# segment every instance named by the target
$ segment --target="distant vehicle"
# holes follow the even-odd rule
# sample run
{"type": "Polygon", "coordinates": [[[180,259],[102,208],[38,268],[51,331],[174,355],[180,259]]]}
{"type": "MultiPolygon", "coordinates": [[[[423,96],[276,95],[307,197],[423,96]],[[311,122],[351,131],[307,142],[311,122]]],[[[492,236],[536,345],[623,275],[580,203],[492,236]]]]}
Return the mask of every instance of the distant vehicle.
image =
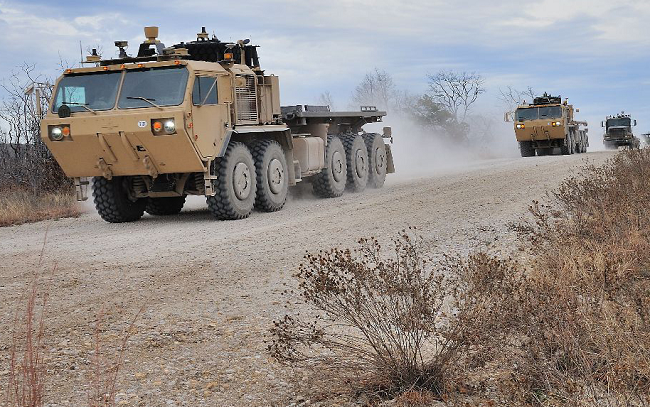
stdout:
{"type": "Polygon", "coordinates": [[[566,99],[563,103],[560,97],[551,96],[546,93],[542,96],[534,98],[533,103],[520,105],[514,112],[514,118],[512,113],[506,113],[505,121],[513,120],[516,139],[518,141],[522,157],[552,154],[558,147],[564,155],[586,152],[589,145],[587,122],[574,120],[574,114],[580,111],[572,106],[566,99]]]}
{"type": "Polygon", "coordinates": [[[634,136],[632,129],[632,127],[637,125],[637,121],[632,119],[630,115],[623,112],[613,116],[608,116],[605,121],[601,122],[601,127],[605,128],[605,132],[603,136],[603,142],[605,147],[609,149],[615,149],[622,146],[633,149],[637,149],[640,148],[640,139],[634,136]]]}
{"type": "Polygon", "coordinates": [[[115,41],[120,57],[103,61],[95,51],[86,59],[93,67],[69,69],[57,80],[50,106],[42,125],[42,138],[67,175],[74,178],[79,201],[87,199],[89,177],[93,177],[95,207],[106,222],[128,222],[140,219],[145,211],[153,215],[171,215],[181,211],[187,195],[204,195],[211,213],[218,219],[239,219],[248,217],[254,207],[267,212],[280,210],[285,204],[289,187],[301,181],[311,182],[315,194],[324,197],[337,197],[347,191],[362,192],[367,186],[382,188],[387,173],[394,172],[391,150],[385,139],[392,141],[391,127],[384,127],[382,134],[364,132],[363,125],[380,121],[387,114],[369,106],[347,112],[331,112],[328,106],[297,106],[281,107],[279,78],[260,69],[257,47],[244,40],[232,43],[210,38],[203,27],[196,40],[167,47],[158,41],[158,27],[145,27],[146,40],[139,46],[137,56],[126,55],[127,41],[115,41]]]}

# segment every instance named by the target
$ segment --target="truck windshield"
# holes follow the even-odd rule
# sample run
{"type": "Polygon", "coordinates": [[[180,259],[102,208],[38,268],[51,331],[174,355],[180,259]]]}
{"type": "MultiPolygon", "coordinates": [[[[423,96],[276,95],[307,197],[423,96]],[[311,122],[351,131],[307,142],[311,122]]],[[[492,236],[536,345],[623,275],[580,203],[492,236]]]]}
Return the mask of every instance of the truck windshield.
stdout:
{"type": "Polygon", "coordinates": [[[109,72],[107,73],[96,73],[65,76],[59,83],[56,92],[52,109],[55,114],[62,105],[68,105],[72,112],[87,111],[86,107],[95,110],[108,110],[114,107],[120,79],[122,72],[109,72]]]}
{"type": "Polygon", "coordinates": [[[175,106],[181,104],[184,98],[188,77],[188,71],[184,66],[173,67],[153,68],[126,72],[118,104],[118,107],[122,109],[137,108],[156,106],[175,106]]]}
{"type": "Polygon", "coordinates": [[[520,108],[516,110],[516,121],[522,121],[542,119],[553,118],[558,118],[562,117],[562,110],[560,106],[550,106],[546,107],[540,107],[520,108]]]}
{"type": "Polygon", "coordinates": [[[631,125],[631,119],[629,118],[616,118],[612,119],[608,119],[607,122],[607,127],[632,126],[631,125]]]}

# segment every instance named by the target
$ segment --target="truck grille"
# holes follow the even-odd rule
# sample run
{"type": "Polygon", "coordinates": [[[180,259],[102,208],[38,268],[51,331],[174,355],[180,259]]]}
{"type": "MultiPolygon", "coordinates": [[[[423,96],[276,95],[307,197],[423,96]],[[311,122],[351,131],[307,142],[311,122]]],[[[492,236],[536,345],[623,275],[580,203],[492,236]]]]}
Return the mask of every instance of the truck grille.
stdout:
{"type": "Polygon", "coordinates": [[[254,76],[249,75],[243,76],[246,80],[246,85],[241,87],[235,87],[236,107],[237,124],[257,124],[259,120],[258,118],[257,101],[254,76]]]}

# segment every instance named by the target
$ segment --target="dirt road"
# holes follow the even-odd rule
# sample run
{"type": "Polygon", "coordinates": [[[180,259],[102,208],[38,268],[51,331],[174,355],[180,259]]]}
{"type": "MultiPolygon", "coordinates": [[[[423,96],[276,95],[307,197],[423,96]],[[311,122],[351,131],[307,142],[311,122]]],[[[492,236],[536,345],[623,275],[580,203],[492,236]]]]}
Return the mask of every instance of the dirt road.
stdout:
{"type": "Polygon", "coordinates": [[[425,237],[436,243],[438,251],[466,252],[480,248],[509,251],[514,238],[505,225],[522,216],[531,200],[540,198],[569,174],[577,172],[587,158],[598,165],[613,154],[600,152],[580,155],[503,159],[477,162],[465,168],[416,178],[390,177],[383,189],[326,200],[312,198],[308,186],[296,189],[284,210],[272,214],[254,213],[249,219],[229,222],[214,221],[200,199],[191,200],[181,215],[164,218],[146,216],[139,222],[127,224],[106,224],[93,211],[77,218],[0,229],[0,382],[5,392],[13,316],[17,303],[37,265],[45,233],[49,226],[43,259],[41,287],[50,293],[46,319],[49,377],[46,388],[51,406],[80,406],[87,401],[88,373],[98,312],[104,308],[101,335],[108,356],[119,346],[118,336],[141,307],[145,309],[135,324],[137,331],[131,339],[118,384],[120,405],[165,406],[250,406],[286,405],[295,400],[289,380],[289,372],[268,359],[264,340],[272,321],[286,314],[284,290],[295,285],[293,276],[305,252],[339,245],[352,246],[359,237],[373,235],[386,240],[407,225],[416,225],[425,237]]]}

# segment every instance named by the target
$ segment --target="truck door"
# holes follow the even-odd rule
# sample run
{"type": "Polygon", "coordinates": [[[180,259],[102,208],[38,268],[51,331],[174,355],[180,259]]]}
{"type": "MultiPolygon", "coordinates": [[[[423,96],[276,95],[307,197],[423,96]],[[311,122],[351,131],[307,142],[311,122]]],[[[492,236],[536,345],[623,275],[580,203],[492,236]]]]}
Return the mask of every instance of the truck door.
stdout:
{"type": "Polygon", "coordinates": [[[193,134],[195,142],[200,154],[203,158],[210,157],[215,157],[219,155],[222,149],[227,128],[229,111],[228,105],[220,102],[216,76],[208,76],[196,75],[194,82],[192,96],[192,112],[193,134]]]}

